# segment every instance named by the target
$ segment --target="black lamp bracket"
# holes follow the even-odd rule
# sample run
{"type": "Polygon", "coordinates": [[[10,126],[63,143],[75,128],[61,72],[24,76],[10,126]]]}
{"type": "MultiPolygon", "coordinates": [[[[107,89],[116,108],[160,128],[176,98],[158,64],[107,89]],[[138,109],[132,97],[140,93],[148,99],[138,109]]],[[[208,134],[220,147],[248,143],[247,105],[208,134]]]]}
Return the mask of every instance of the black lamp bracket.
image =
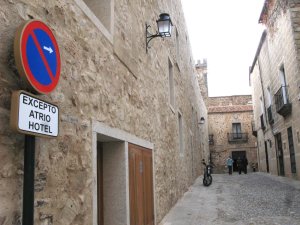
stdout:
{"type": "Polygon", "coordinates": [[[149,43],[151,40],[157,37],[164,37],[158,32],[155,34],[150,33],[148,30],[151,26],[152,25],[148,25],[146,22],[146,53],[148,53],[148,48],[150,48],[149,43]]]}

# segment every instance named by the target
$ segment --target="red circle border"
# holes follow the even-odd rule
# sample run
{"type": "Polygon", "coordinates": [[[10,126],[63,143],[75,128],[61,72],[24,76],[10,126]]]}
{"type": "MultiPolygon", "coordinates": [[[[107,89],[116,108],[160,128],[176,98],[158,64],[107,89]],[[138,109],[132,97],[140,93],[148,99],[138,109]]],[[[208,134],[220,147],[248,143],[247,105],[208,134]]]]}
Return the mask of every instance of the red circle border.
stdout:
{"type": "Polygon", "coordinates": [[[59,48],[56,40],[54,35],[51,30],[46,24],[41,21],[37,20],[34,20],[24,25],[20,40],[20,48],[21,52],[20,56],[22,64],[24,68],[24,71],[28,81],[32,86],[35,90],[42,94],[46,94],[51,92],[54,90],[58,83],[60,76],[61,66],[61,62],[59,48]],[[44,85],[38,82],[33,74],[30,69],[26,53],[26,46],[28,39],[31,34],[35,29],[40,29],[46,32],[47,34],[50,38],[52,42],[55,49],[56,57],[57,68],[56,69],[56,74],[54,74],[54,80],[48,85],[44,85]]]}

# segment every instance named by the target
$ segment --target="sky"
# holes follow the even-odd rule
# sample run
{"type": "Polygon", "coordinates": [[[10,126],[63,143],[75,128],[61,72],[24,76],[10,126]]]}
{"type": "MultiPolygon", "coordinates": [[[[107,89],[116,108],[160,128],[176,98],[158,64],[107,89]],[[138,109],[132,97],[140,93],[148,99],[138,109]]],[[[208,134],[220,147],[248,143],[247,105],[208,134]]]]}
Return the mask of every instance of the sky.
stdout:
{"type": "Polygon", "coordinates": [[[206,58],[208,65],[208,85],[210,97],[221,96],[242,95],[251,94],[251,89],[249,85],[249,67],[252,63],[258,46],[261,35],[264,29],[263,25],[259,24],[258,21],[264,1],[265,0],[181,0],[188,29],[189,36],[195,61],[206,58]]]}

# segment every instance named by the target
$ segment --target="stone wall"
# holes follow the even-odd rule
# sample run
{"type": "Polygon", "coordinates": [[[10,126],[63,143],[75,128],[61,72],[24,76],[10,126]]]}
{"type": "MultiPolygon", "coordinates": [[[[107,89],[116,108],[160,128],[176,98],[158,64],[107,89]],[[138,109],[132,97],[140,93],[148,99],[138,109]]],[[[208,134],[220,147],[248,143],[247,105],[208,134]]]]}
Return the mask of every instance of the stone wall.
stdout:
{"type": "Polygon", "coordinates": [[[208,152],[208,125],[199,126],[198,122],[202,116],[207,120],[207,113],[196,78],[190,46],[180,1],[112,1],[113,16],[111,19],[112,29],[106,29],[81,0],[57,0],[53,1],[21,0],[2,0],[0,4],[0,142],[0,225],[20,224],[22,201],[24,136],[13,132],[9,126],[11,97],[13,91],[22,89],[29,90],[22,82],[16,69],[13,54],[13,45],[16,29],[22,23],[30,19],[40,19],[49,25],[53,31],[59,44],[62,62],[62,68],[60,81],[55,91],[48,95],[41,95],[42,99],[52,102],[60,107],[59,136],[53,139],[36,137],[35,220],[35,224],[49,224],[75,225],[92,224],[93,203],[92,185],[94,178],[92,171],[92,121],[99,121],[110,127],[119,129],[154,144],[154,172],[156,212],[156,221],[159,222],[168,211],[202,172],[201,161],[208,152]],[[145,21],[151,24],[151,32],[155,32],[156,26],[155,22],[161,12],[169,12],[178,34],[178,42],[173,36],[164,40],[157,38],[150,42],[151,47],[146,55],[145,42],[145,21]],[[175,100],[175,106],[171,107],[169,101],[169,60],[173,65],[175,100]],[[179,153],[178,111],[183,116],[183,154],[179,153]]]}
{"type": "Polygon", "coordinates": [[[299,126],[300,122],[299,115],[300,111],[299,100],[299,53],[298,49],[299,15],[299,1],[274,1],[272,7],[266,8],[263,22],[267,28],[259,46],[250,71],[250,75],[254,108],[254,115],[258,137],[259,163],[261,171],[267,171],[267,158],[269,162],[269,172],[278,176],[279,170],[279,155],[277,143],[275,139],[275,135],[281,135],[283,151],[284,173],[285,176],[294,177],[299,179],[300,164],[299,133],[299,126]],[[283,85],[279,75],[282,68],[284,68],[289,103],[291,103],[291,112],[284,116],[279,114],[276,107],[275,96],[283,85]],[[293,143],[294,147],[297,172],[292,174],[289,142],[287,132],[288,127],[292,127],[293,137],[293,143]],[[272,109],[273,122],[269,122],[268,108],[272,109]],[[265,124],[265,128],[263,129],[260,118],[263,114],[265,124]],[[275,16],[270,17],[272,11],[275,16]],[[269,97],[269,92],[271,96],[271,100],[269,97]]]}

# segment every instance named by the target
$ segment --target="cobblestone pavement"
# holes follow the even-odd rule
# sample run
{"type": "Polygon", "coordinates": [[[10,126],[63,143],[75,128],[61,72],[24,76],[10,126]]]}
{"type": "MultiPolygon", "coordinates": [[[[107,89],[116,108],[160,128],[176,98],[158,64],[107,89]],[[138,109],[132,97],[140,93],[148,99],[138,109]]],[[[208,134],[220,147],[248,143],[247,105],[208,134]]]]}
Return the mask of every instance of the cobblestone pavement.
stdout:
{"type": "Polygon", "coordinates": [[[202,186],[202,177],[199,177],[195,182],[161,222],[159,225],[227,225],[231,224],[236,225],[300,225],[300,181],[296,181],[288,178],[275,176],[263,173],[252,173],[239,175],[234,173],[232,176],[225,174],[213,174],[213,184],[209,187],[202,186]]]}

